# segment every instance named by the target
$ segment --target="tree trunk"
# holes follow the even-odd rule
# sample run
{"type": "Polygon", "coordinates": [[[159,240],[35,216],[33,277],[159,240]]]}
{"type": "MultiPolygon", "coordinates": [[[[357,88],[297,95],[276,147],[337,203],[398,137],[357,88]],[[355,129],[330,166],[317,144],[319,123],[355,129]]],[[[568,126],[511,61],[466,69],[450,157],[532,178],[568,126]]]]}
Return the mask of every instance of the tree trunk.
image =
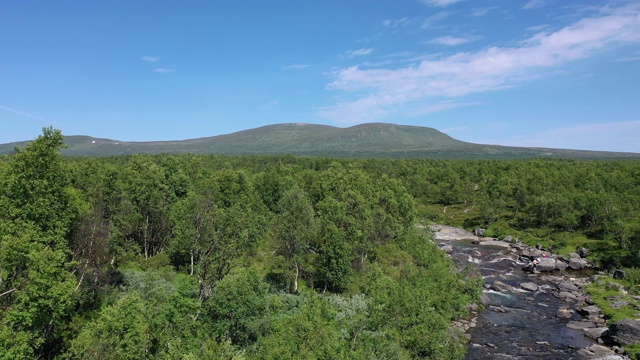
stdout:
{"type": "Polygon", "coordinates": [[[297,261],[296,261],[294,265],[295,265],[295,273],[294,284],[293,293],[297,293],[298,291],[298,285],[299,269],[299,265],[297,261]]]}

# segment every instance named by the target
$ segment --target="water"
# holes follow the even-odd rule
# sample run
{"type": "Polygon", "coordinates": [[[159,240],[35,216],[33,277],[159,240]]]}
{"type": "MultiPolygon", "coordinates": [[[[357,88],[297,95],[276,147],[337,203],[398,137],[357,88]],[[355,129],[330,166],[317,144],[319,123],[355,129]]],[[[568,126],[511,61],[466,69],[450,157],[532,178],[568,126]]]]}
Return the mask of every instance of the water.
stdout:
{"type": "MultiPolygon", "coordinates": [[[[488,299],[489,305],[477,315],[477,326],[469,330],[471,338],[466,359],[582,359],[576,351],[595,343],[590,339],[585,337],[583,331],[571,329],[565,326],[569,321],[582,319],[577,313],[567,320],[556,317],[557,309],[564,308],[574,309],[576,302],[566,302],[553,296],[557,289],[545,274],[529,274],[521,270],[523,264],[517,262],[517,256],[507,248],[471,244],[469,241],[447,241],[442,243],[452,245],[454,249],[452,256],[460,266],[471,264],[477,268],[483,276],[486,285],[498,280],[514,287],[513,291],[505,291],[501,292],[487,289],[484,294],[488,299]],[[520,284],[526,282],[534,282],[540,287],[534,292],[521,289],[520,284]]],[[[555,271],[550,276],[578,277],[587,275],[555,271]]]]}

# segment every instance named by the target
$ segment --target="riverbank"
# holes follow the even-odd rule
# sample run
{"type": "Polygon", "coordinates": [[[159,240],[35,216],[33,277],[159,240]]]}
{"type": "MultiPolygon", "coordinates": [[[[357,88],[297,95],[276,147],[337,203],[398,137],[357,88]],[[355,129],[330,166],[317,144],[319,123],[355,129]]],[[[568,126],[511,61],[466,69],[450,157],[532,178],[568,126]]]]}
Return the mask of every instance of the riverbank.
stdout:
{"type": "Polygon", "coordinates": [[[439,225],[431,225],[435,241],[455,260],[459,267],[474,266],[482,275],[485,289],[481,307],[472,308],[472,317],[458,321],[454,325],[464,331],[469,341],[468,359],[493,358],[516,359],[628,359],[611,330],[603,313],[584,291],[585,287],[602,276],[590,270],[594,265],[587,259],[588,253],[574,253],[567,257],[552,254],[540,247],[529,246],[509,237],[504,241],[482,236],[481,229],[473,233],[462,229],[439,225]],[[532,259],[540,259],[540,263],[533,269],[532,259]]]}

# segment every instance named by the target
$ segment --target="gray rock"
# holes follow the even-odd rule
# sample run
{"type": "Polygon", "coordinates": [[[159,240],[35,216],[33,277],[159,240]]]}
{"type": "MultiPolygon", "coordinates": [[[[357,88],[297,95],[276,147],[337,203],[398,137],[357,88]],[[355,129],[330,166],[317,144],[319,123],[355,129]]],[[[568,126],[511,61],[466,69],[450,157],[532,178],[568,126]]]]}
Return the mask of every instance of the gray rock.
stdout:
{"type": "Polygon", "coordinates": [[[595,340],[603,336],[607,336],[608,334],[609,329],[606,327],[598,327],[594,328],[587,328],[583,329],[585,336],[595,340]]]}
{"type": "Polygon", "coordinates": [[[514,238],[512,237],[514,236],[508,235],[506,236],[501,240],[507,242],[512,242],[514,238]]]}
{"type": "Polygon", "coordinates": [[[537,291],[538,289],[538,285],[532,282],[524,282],[526,283],[521,283],[520,286],[522,289],[530,291],[537,291]]]}
{"type": "Polygon", "coordinates": [[[450,245],[446,245],[442,247],[441,250],[447,253],[452,253],[454,250],[452,246],[450,245]]]}
{"type": "Polygon", "coordinates": [[[571,258],[569,262],[568,267],[574,270],[580,270],[588,267],[588,261],[583,259],[577,258],[571,258]]]}
{"type": "Polygon", "coordinates": [[[536,265],[537,270],[542,271],[551,271],[555,270],[556,266],[556,260],[552,258],[546,257],[548,258],[540,258],[540,263],[536,265]]]}
{"type": "Polygon", "coordinates": [[[510,285],[498,280],[497,280],[491,285],[491,289],[502,292],[503,291],[513,291],[513,287],[510,285]]]}
{"type": "Polygon", "coordinates": [[[569,291],[574,292],[579,290],[579,288],[572,282],[568,280],[565,280],[558,283],[558,289],[561,291],[569,291]]]}
{"type": "Polygon", "coordinates": [[[558,260],[556,260],[556,270],[558,270],[563,271],[567,269],[568,265],[566,262],[558,260]]]}
{"type": "Polygon", "coordinates": [[[589,252],[586,248],[582,247],[577,250],[577,254],[582,258],[586,258],[588,256],[589,252]]]}
{"type": "Polygon", "coordinates": [[[629,345],[635,343],[640,343],[640,321],[636,320],[629,319],[625,319],[614,323],[610,325],[610,331],[609,335],[618,343],[621,345],[629,345]]]}
{"type": "Polygon", "coordinates": [[[624,279],[626,276],[626,272],[622,270],[616,269],[613,273],[612,275],[614,279],[624,279]]]}
{"type": "Polygon", "coordinates": [[[481,236],[484,237],[485,235],[485,229],[481,228],[477,228],[473,230],[473,234],[477,236],[481,236]]]}
{"type": "Polygon", "coordinates": [[[596,328],[595,324],[589,321],[571,321],[565,326],[567,327],[576,330],[583,330],[589,328],[596,328]]]}
{"type": "Polygon", "coordinates": [[[612,303],[611,302],[611,307],[617,309],[623,307],[629,306],[629,304],[628,302],[623,300],[618,300],[620,301],[616,301],[612,303]]]}
{"type": "Polygon", "coordinates": [[[598,316],[600,313],[601,309],[596,306],[592,305],[590,306],[588,306],[578,309],[578,311],[581,315],[586,316],[598,316]]]}
{"type": "Polygon", "coordinates": [[[571,317],[573,313],[572,310],[564,308],[558,309],[556,316],[559,318],[567,319],[571,317]]]}
{"type": "Polygon", "coordinates": [[[574,300],[576,299],[576,295],[570,292],[564,291],[562,291],[555,295],[558,298],[565,299],[565,301],[574,300]]]}

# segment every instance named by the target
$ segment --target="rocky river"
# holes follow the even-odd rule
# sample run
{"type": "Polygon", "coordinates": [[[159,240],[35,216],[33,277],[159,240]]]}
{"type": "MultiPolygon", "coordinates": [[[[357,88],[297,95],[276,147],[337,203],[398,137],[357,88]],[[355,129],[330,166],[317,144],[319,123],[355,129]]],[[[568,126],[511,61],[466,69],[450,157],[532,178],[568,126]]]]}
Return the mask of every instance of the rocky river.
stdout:
{"type": "Polygon", "coordinates": [[[459,267],[474,266],[482,275],[484,282],[483,305],[473,310],[471,318],[458,320],[454,325],[465,331],[469,340],[468,359],[602,359],[611,360],[627,358],[610,338],[606,322],[599,309],[591,303],[583,288],[591,280],[593,272],[588,261],[578,253],[566,258],[545,253],[543,249],[527,246],[510,239],[503,241],[488,238],[460,229],[432,224],[431,229],[439,246],[453,257],[459,267]],[[540,258],[541,262],[534,271],[530,259],[540,258]]]}

